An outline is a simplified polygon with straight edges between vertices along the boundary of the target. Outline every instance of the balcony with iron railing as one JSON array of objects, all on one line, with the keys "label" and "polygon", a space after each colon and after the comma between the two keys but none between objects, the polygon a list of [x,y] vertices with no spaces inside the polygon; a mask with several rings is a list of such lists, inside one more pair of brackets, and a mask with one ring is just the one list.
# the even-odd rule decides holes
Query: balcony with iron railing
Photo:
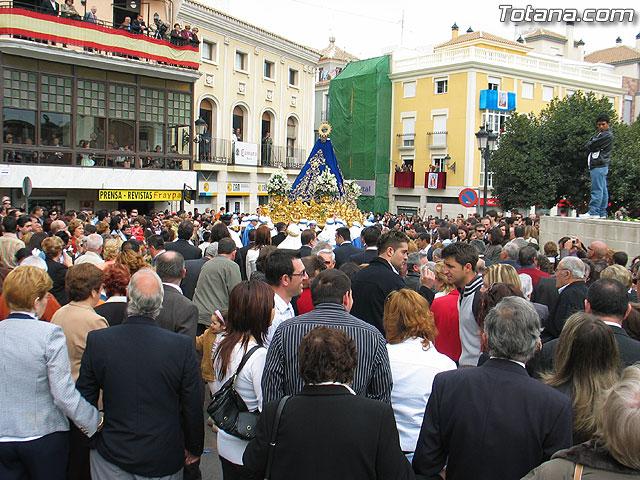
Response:
[{"label": "balcony with iron railing", "polygon": [[403,150],[409,150],[415,148],[415,133],[407,133],[403,134],[396,134],[396,148]]},{"label": "balcony with iron railing", "polygon": [[447,137],[448,131],[434,131],[432,132],[426,132],[427,140],[426,145],[427,143],[427,148],[431,149],[446,148],[447,146]]},{"label": "balcony with iron railing", "polygon": [[203,143],[200,143],[198,153],[197,161],[204,164],[234,165],[243,166],[251,166],[292,169],[298,170],[302,168],[306,160],[306,150],[302,148],[290,147],[286,147],[275,145],[261,145],[253,144],[257,149],[257,161],[255,165],[251,165],[244,161],[240,161],[236,159],[236,155],[232,148],[232,144],[230,140],[222,139],[212,139],[210,147],[205,147]]},{"label": "balcony with iron railing", "polygon": [[119,61],[135,62],[150,65],[157,69],[170,67],[188,70],[195,70],[199,68],[200,57],[198,43],[180,41],[183,45],[172,44],[159,29],[148,28],[141,33],[134,33],[113,24],[106,20],[82,21],[81,16],[65,17],[43,13],[29,4],[6,0],[0,2],[0,41],[5,50],[10,46],[18,48],[49,49],[67,58],[67,62],[73,62],[67,57],[75,55],[92,56],[98,59],[108,57],[112,62]]}]

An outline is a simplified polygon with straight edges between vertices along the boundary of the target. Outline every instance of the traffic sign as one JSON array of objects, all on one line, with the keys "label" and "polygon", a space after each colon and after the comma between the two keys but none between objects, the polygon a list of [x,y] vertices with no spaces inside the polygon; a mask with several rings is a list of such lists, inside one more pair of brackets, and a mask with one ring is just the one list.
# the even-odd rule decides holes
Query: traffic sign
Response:
[{"label": "traffic sign", "polygon": [[438,213],[442,212],[442,204],[437,204],[436,207],[436,212],[438,212]]},{"label": "traffic sign", "polygon": [[470,188],[466,188],[461,191],[459,195],[459,200],[460,204],[466,207],[474,207],[478,202],[478,195],[475,190]]},{"label": "traffic sign", "polygon": [[32,182],[29,176],[25,177],[24,176],[22,187],[22,192],[25,197],[29,197],[31,195],[32,191]]}]

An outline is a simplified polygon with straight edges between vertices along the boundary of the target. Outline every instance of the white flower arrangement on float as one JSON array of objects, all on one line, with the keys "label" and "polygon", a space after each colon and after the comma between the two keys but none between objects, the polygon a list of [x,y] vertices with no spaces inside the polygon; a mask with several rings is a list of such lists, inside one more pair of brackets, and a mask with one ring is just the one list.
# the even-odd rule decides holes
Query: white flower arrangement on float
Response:
[{"label": "white flower arrangement on float", "polygon": [[321,200],[324,197],[336,197],[339,193],[339,191],[336,177],[326,168],[315,180],[312,186],[313,196]]},{"label": "white flower arrangement on float", "polygon": [[267,190],[270,195],[284,197],[288,195],[291,190],[292,186],[290,182],[288,181],[287,176],[283,168],[281,167],[273,173],[270,177],[266,183]]},{"label": "white flower arrangement on float", "polygon": [[361,194],[361,187],[357,184],[355,180],[345,180],[343,183],[343,187],[344,193],[343,198],[344,202],[350,205],[354,208],[357,208],[357,201]]}]

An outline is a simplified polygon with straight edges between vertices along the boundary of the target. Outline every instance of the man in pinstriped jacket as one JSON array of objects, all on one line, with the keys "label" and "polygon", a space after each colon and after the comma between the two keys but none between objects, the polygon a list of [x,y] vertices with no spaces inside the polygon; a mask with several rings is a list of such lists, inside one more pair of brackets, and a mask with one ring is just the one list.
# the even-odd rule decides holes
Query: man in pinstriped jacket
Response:
[{"label": "man in pinstriped jacket", "polygon": [[298,347],[304,335],[317,326],[328,326],[342,329],[355,341],[358,354],[358,360],[352,387],[356,394],[390,403],[392,379],[385,339],[376,328],[348,313],[353,303],[351,292],[351,282],[347,275],[338,270],[330,269],[322,272],[315,277],[311,285],[311,293],[314,311],[284,321],[277,329],[269,346],[262,381],[263,398],[265,403],[300,391],[305,384],[298,372]]}]

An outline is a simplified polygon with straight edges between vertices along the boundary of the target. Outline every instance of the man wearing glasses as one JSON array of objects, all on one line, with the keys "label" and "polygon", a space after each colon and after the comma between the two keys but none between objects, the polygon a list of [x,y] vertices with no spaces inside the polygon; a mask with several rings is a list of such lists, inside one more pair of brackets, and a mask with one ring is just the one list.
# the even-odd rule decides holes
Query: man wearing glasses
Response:
[{"label": "man wearing glasses", "polygon": [[267,334],[266,345],[270,343],[276,330],[280,324],[286,320],[295,316],[295,312],[291,302],[292,298],[301,295],[303,280],[308,277],[303,263],[298,250],[278,249],[269,254],[265,261],[265,279],[274,291],[274,317]]},{"label": "man wearing glasses", "polygon": [[485,241],[486,237],[486,227],[483,223],[478,223],[475,228],[476,234],[476,238],[480,240]]}]

